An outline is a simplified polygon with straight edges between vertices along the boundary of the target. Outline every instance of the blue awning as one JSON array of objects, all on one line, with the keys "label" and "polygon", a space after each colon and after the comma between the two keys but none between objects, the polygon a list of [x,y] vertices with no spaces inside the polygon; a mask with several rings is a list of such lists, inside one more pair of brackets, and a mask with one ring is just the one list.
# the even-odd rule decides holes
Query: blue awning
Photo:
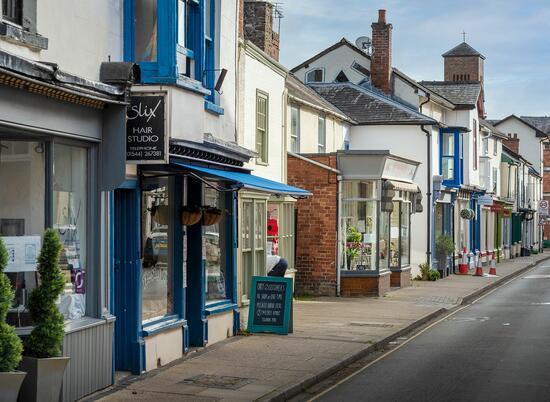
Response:
[{"label": "blue awning", "polygon": [[182,163],[172,162],[173,164],[181,166],[192,171],[198,172],[209,176],[230,181],[237,183],[242,187],[247,189],[260,191],[280,195],[288,195],[298,197],[307,197],[312,196],[310,192],[306,190],[291,186],[285,184],[246,173],[223,170],[192,165]]}]

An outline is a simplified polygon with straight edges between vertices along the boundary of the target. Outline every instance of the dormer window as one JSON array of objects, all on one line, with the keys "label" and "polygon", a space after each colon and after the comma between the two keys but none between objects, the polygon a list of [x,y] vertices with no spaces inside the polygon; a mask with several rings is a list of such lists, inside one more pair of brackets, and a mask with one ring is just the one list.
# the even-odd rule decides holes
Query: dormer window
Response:
[{"label": "dormer window", "polygon": [[318,83],[323,82],[324,78],[324,71],[322,68],[318,68],[310,71],[306,74],[306,83]]}]

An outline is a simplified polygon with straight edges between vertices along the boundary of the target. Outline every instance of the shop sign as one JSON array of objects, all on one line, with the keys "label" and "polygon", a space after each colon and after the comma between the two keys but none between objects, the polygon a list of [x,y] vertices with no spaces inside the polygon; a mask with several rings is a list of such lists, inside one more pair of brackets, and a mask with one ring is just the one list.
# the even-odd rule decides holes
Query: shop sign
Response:
[{"label": "shop sign", "polygon": [[489,206],[493,205],[493,198],[489,195],[482,195],[484,196],[479,196],[477,199],[477,204],[481,206]]},{"label": "shop sign", "polygon": [[146,95],[130,96],[130,104],[127,109],[126,161],[131,163],[142,164],[149,164],[168,163],[169,158],[168,147],[168,136],[166,132],[165,109],[165,96],[156,94]]},{"label": "shop sign", "polygon": [[292,308],[292,296],[293,282],[291,278],[253,276],[247,329],[251,332],[269,332],[288,335]]},{"label": "shop sign", "polygon": [[503,208],[502,206],[497,204],[493,204],[492,206],[491,204],[490,210],[493,212],[499,213],[503,212]]},{"label": "shop sign", "polygon": [[8,252],[8,263],[5,272],[14,272],[37,271],[37,258],[40,251],[41,244],[41,240],[40,236],[8,236],[6,237],[2,237]]},{"label": "shop sign", "polygon": [[549,205],[548,200],[540,200],[538,206],[538,213],[541,215],[548,215],[549,211]]}]

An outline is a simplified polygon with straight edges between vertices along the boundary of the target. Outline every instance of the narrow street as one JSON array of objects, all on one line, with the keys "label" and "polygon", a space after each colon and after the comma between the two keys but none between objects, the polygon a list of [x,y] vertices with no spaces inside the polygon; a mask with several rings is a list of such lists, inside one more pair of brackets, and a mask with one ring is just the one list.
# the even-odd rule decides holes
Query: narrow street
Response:
[{"label": "narrow street", "polygon": [[327,392],[318,396],[316,400],[325,401],[361,400],[366,401],[537,401],[550,400],[550,263],[546,262],[535,269],[434,325],[417,336]]}]

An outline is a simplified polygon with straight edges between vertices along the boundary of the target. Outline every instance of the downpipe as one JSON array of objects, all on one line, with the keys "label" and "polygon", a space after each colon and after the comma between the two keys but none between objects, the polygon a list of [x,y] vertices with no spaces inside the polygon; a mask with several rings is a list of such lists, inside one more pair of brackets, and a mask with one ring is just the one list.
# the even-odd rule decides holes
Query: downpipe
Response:
[{"label": "downpipe", "polygon": [[[427,227],[426,250],[426,262],[431,266],[431,226],[432,194],[431,187],[432,165],[431,161],[432,153],[431,145],[432,135],[431,130],[427,130],[424,124],[421,124],[421,130],[426,134],[427,144],[427,180],[426,197]],[[420,111],[422,114],[422,107],[430,101],[430,95],[428,92],[426,101],[422,102],[419,106]]]}]

